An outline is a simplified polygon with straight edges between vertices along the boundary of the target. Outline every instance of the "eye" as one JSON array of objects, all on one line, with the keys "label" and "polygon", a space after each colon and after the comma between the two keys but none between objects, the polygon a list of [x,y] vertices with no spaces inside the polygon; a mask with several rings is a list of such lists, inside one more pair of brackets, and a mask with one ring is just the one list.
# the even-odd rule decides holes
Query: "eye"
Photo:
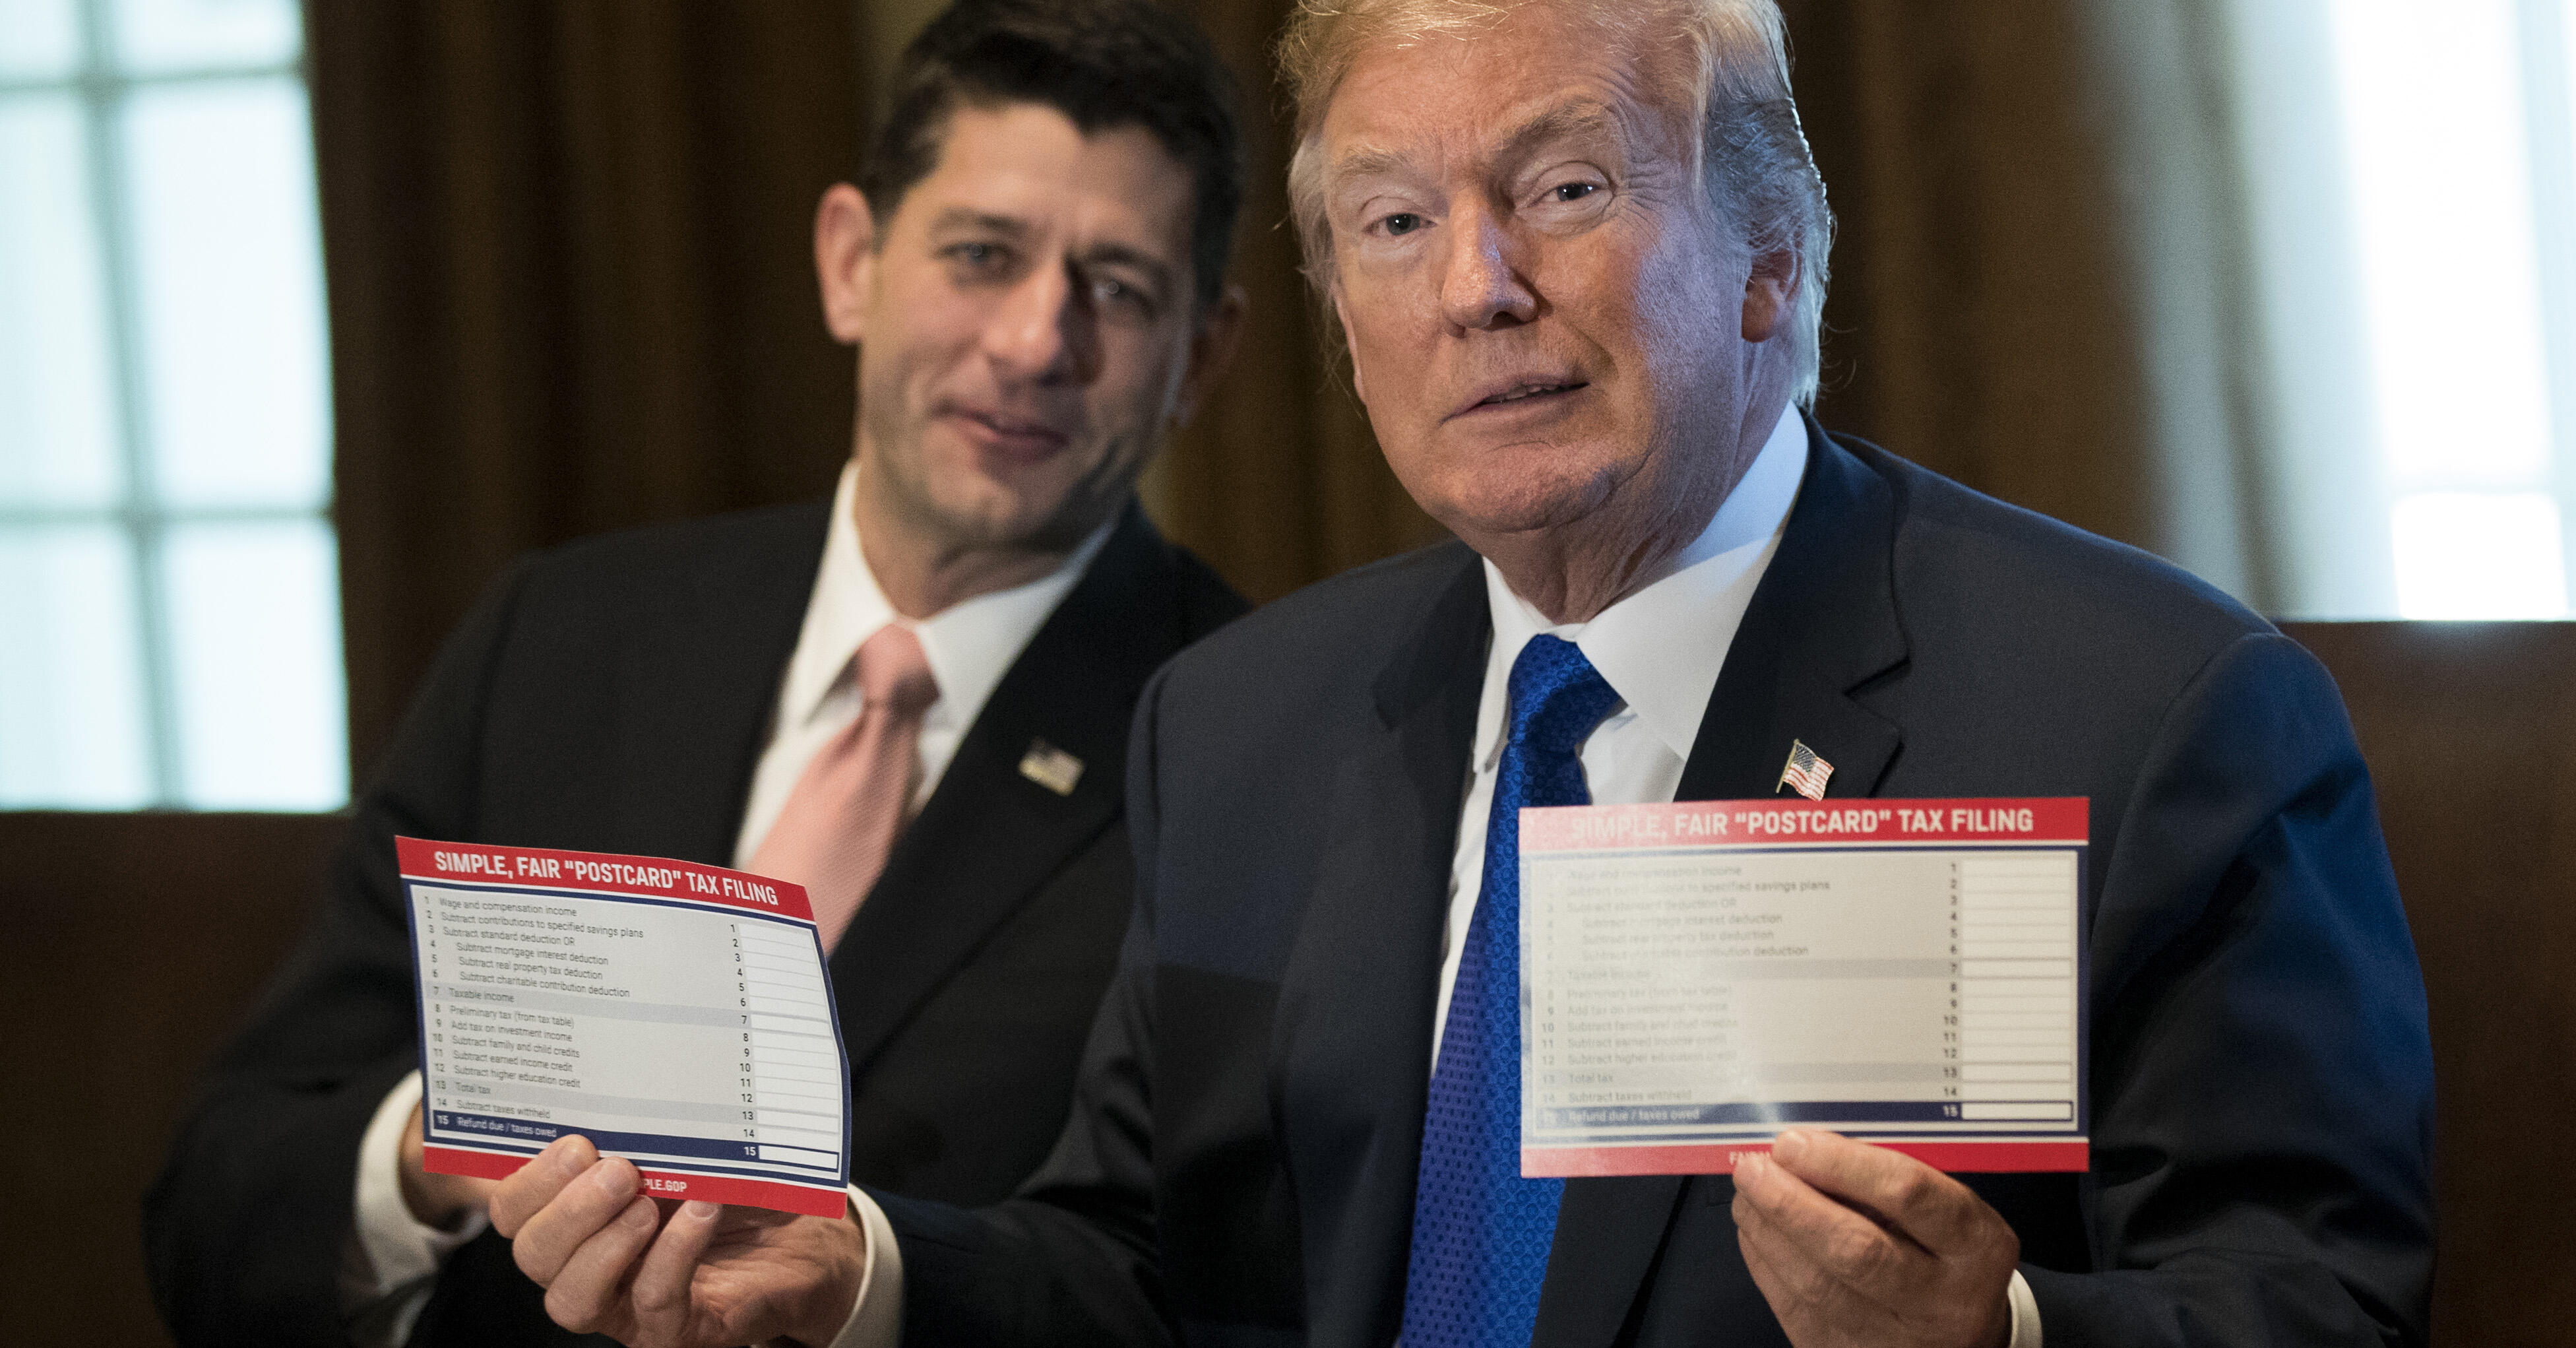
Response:
[{"label": "eye", "polygon": [[1388,235],[1401,236],[1413,232],[1426,223],[1418,214],[1400,212],[1391,214],[1380,221],[1380,226]]},{"label": "eye", "polygon": [[1574,181],[1560,184],[1550,189],[1548,195],[1550,200],[1561,203],[1569,203],[1581,200],[1601,190],[1601,184],[1582,181]]},{"label": "eye", "polygon": [[1150,314],[1154,308],[1152,297],[1144,288],[1110,276],[1097,276],[1090,279],[1089,289],[1094,302],[1103,307],[1114,307],[1141,314]]},{"label": "eye", "polygon": [[942,250],[944,256],[958,264],[966,271],[978,273],[997,270],[1008,262],[1008,252],[1003,246],[989,241],[964,241],[953,244]]}]

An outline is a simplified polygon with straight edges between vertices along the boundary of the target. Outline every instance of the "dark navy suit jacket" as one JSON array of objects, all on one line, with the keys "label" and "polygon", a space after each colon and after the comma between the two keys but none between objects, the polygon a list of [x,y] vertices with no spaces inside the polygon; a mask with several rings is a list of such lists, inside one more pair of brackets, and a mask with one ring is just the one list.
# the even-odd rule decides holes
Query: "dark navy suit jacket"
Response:
[{"label": "dark navy suit jacket", "polygon": [[[2361,763],[2334,685],[2305,651],[2218,593],[2148,556],[1986,499],[1875,449],[1811,430],[1810,464],[1783,540],[1727,656],[1679,789],[1682,800],[1769,796],[1793,736],[1835,765],[1831,797],[2081,796],[2090,798],[2091,1172],[1965,1177],[2017,1230],[2049,1346],[2421,1343],[2429,1295],[2431,1070],[2422,987]],[[1390,1344],[1400,1319],[1446,897],[1490,624],[1477,558],[1451,544],[1354,572],[1272,605],[1179,657],[1146,693],[1129,758],[1139,909],[1089,1048],[1069,1131],[1018,1199],[977,1213],[888,1197],[906,1269],[906,1348],[975,1343]],[[1726,1178],[1578,1178],[1567,1185],[1534,1340],[1550,1348],[1783,1342],[1739,1252]]]}]

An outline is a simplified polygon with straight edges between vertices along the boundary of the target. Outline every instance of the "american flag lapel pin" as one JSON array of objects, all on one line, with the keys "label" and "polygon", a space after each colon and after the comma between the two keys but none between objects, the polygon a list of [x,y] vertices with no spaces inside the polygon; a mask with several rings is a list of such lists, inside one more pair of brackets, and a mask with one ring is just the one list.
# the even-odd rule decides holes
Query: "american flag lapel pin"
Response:
[{"label": "american flag lapel pin", "polygon": [[1033,740],[1017,767],[1021,776],[1061,796],[1070,796],[1085,770],[1085,764],[1081,759],[1040,739]]},{"label": "american flag lapel pin", "polygon": [[1823,800],[1827,783],[1834,769],[1831,764],[1817,756],[1814,751],[1800,741],[1794,739],[1775,792],[1783,786],[1793,788],[1801,795],[1812,800]]}]

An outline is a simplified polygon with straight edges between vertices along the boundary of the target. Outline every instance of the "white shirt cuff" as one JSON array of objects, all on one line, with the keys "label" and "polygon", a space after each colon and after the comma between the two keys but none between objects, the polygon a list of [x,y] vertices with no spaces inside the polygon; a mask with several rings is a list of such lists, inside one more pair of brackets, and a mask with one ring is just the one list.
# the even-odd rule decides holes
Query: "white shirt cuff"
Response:
[{"label": "white shirt cuff", "polygon": [[489,1217],[476,1210],[453,1232],[419,1223],[402,1196],[399,1169],[403,1132],[423,1094],[420,1074],[414,1070],[395,1085],[379,1105],[360,1143],[350,1257],[344,1261],[341,1289],[343,1316],[366,1323],[370,1340],[383,1330],[386,1342],[399,1343],[406,1337],[446,1256],[484,1231]]},{"label": "white shirt cuff", "polygon": [[882,1209],[862,1190],[853,1184],[848,1190],[849,1200],[866,1236],[867,1261],[858,1298],[846,1323],[828,1348],[899,1348],[903,1310],[903,1272],[900,1246]]},{"label": "white shirt cuff", "polygon": [[2034,1296],[2022,1273],[2016,1268],[2008,1287],[2008,1302],[2011,1310],[2012,1328],[2007,1348],[2043,1348],[2042,1329],[2038,1307]]}]

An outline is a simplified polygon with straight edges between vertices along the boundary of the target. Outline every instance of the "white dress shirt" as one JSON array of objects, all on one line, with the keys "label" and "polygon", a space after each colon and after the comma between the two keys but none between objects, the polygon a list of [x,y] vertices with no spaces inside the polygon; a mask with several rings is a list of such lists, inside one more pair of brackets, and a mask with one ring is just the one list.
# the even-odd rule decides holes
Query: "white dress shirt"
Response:
[{"label": "white dress shirt", "polygon": [[[758,850],[812,756],[861,713],[854,661],[859,644],[889,622],[900,622],[918,635],[938,687],[938,699],[926,710],[918,742],[920,774],[914,805],[930,795],[995,686],[1102,548],[1116,521],[1098,527],[1057,570],[1034,582],[964,600],[922,621],[903,619],[886,599],[863,555],[854,513],[855,469],[845,466],[833,500],[821,564],[737,833],[732,864],[743,868]],[[359,1348],[398,1344],[408,1338],[447,1254],[482,1232],[487,1220],[478,1210],[455,1232],[442,1231],[415,1221],[399,1192],[398,1156],[404,1127],[421,1094],[419,1074],[408,1074],[381,1102],[360,1145],[354,1231],[343,1262],[339,1292]],[[872,1251],[870,1275],[844,1341],[853,1333],[875,1331],[888,1343],[900,1321],[900,1255],[882,1213],[854,1191]]]},{"label": "white dress shirt", "polygon": [[[1804,421],[1795,408],[1786,409],[1752,464],[1696,540],[1665,564],[1661,574],[1584,623],[1555,624],[1510,589],[1496,566],[1483,564],[1493,627],[1450,883],[1433,1043],[1429,1047],[1435,1063],[1464,941],[1482,882],[1485,836],[1504,738],[1509,672],[1529,639],[1544,632],[1577,645],[1622,701],[1577,750],[1591,798],[1597,804],[1665,803],[1673,799],[1737,628],[1780,542],[1805,471],[1809,446]],[[881,1212],[854,1189],[855,1202],[870,1225],[870,1272],[856,1312],[833,1348],[896,1348],[901,1313],[869,1305],[872,1296],[901,1297],[900,1253],[877,1235],[886,1228]],[[2008,1286],[2014,1325],[2009,1348],[2042,1348],[2036,1303],[2018,1270]]]}]

